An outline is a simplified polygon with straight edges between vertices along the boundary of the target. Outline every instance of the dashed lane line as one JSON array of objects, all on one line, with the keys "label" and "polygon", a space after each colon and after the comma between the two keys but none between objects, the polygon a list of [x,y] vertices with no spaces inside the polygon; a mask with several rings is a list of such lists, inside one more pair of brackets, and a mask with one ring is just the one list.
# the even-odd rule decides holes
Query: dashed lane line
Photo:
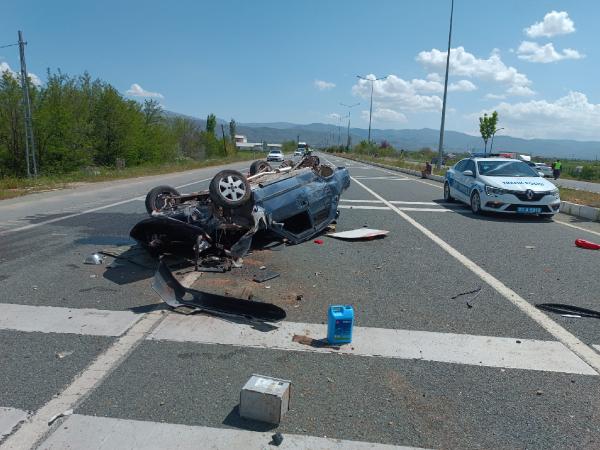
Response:
[{"label": "dashed lane line", "polygon": [[600,355],[593,349],[532,305],[499,280],[472,261],[434,233],[367,186],[354,178],[352,178],[355,183],[362,187],[377,199],[381,201],[393,210],[401,217],[420,231],[427,237],[494,289],[571,350],[593,368],[600,375]]}]

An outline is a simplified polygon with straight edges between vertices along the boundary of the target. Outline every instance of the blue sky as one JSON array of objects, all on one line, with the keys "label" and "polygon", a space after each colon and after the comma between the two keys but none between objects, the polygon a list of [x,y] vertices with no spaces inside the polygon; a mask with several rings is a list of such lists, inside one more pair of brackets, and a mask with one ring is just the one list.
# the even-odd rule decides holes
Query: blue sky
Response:
[{"label": "blue sky", "polygon": [[[445,60],[450,0],[378,1],[331,0],[279,1],[113,1],[91,2],[58,0],[53,2],[7,0],[0,16],[0,45],[15,42],[18,28],[23,30],[27,42],[28,70],[44,80],[47,68],[77,75],[85,71],[110,83],[130,98],[142,99],[153,94],[169,110],[200,117],[212,112],[224,119],[234,118],[239,122],[318,122],[337,123],[337,116],[346,112],[338,103],[362,103],[352,110],[352,126],[368,127],[369,82],[358,82],[356,75],[389,76],[387,80],[375,83],[373,128],[439,128],[442,77]],[[497,108],[505,133],[513,136],[600,140],[600,92],[597,81],[600,64],[598,25],[600,18],[600,2],[594,0],[548,1],[506,0],[494,3],[471,0],[455,0],[455,10],[447,120],[447,128],[477,134],[477,116]],[[18,69],[18,51],[15,47],[0,49],[0,69]]]}]

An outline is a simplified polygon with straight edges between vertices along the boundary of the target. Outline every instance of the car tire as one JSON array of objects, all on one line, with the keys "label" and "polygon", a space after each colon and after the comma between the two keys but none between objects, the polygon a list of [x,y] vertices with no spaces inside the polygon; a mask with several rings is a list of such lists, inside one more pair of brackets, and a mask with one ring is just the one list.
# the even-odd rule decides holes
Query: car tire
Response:
[{"label": "car tire", "polygon": [[444,201],[448,203],[451,203],[455,201],[455,199],[451,196],[449,184],[447,181],[444,184]]},{"label": "car tire", "polygon": [[174,188],[170,186],[162,185],[163,186],[158,186],[149,191],[146,197],[145,202],[145,206],[148,214],[152,214],[154,212],[159,212],[163,210],[166,204],[165,196],[180,196],[179,192]]},{"label": "car tire", "polygon": [[479,193],[475,190],[471,195],[470,200],[471,212],[472,210],[473,214],[478,214],[476,215],[482,214],[481,205],[481,201]]},{"label": "car tire", "polygon": [[249,202],[252,194],[250,184],[246,177],[239,172],[232,170],[223,170],[215,175],[211,181],[209,188],[210,197],[216,205],[228,208],[236,208],[244,205]]},{"label": "car tire", "polygon": [[250,175],[252,176],[257,174],[263,172],[271,171],[272,169],[271,165],[266,161],[262,160],[257,160],[252,163],[249,170]]}]

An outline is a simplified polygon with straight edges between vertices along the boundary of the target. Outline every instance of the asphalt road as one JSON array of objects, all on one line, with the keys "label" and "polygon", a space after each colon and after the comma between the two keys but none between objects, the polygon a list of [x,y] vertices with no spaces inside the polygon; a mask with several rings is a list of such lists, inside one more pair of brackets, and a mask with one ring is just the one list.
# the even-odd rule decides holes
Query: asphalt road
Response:
[{"label": "asphalt road", "polygon": [[[127,231],[145,215],[143,197],[148,189],[159,184],[182,186],[182,192],[205,189],[210,178],[219,168],[80,187],[73,190],[44,193],[0,203],[0,437],[5,448],[29,448],[35,441],[43,448],[269,448],[270,435],[279,430],[285,436],[281,448],[379,448],[374,444],[423,448],[600,448],[600,334],[597,319],[569,318],[541,312],[531,305],[541,302],[567,303],[599,310],[598,253],[574,247],[576,237],[600,242],[600,225],[558,215],[552,223],[529,217],[473,216],[465,206],[443,203],[441,184],[350,161],[328,157],[335,165],[347,165],[353,178],[340,203],[339,231],[366,226],[390,231],[384,239],[353,243],[324,236],[322,246],[310,241],[300,245],[255,251],[245,258],[243,267],[226,274],[196,274],[183,267],[175,273],[187,286],[244,298],[251,296],[283,306],[289,316],[277,330],[261,329],[202,315],[186,316],[167,311],[150,287],[152,260],[147,267],[128,263],[118,267],[82,265],[85,256],[100,249],[131,244]],[[241,419],[237,410],[240,389],[253,372],[292,380],[291,409],[278,427]],[[355,342],[338,350],[315,348],[292,342],[293,333],[322,339],[329,304],[352,304],[356,312]],[[250,281],[262,264],[282,275],[261,285]],[[48,425],[51,416],[72,409],[74,414]]]}]

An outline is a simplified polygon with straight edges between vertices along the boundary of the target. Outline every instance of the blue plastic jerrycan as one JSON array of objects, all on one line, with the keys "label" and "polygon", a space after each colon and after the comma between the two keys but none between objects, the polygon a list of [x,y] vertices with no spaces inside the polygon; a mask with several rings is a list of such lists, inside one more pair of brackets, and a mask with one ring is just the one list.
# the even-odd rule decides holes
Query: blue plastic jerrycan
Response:
[{"label": "blue plastic jerrycan", "polygon": [[352,333],[354,318],[354,311],[352,305],[330,305],[328,311],[328,327],[327,340],[329,344],[339,344],[350,343],[352,340]]}]

